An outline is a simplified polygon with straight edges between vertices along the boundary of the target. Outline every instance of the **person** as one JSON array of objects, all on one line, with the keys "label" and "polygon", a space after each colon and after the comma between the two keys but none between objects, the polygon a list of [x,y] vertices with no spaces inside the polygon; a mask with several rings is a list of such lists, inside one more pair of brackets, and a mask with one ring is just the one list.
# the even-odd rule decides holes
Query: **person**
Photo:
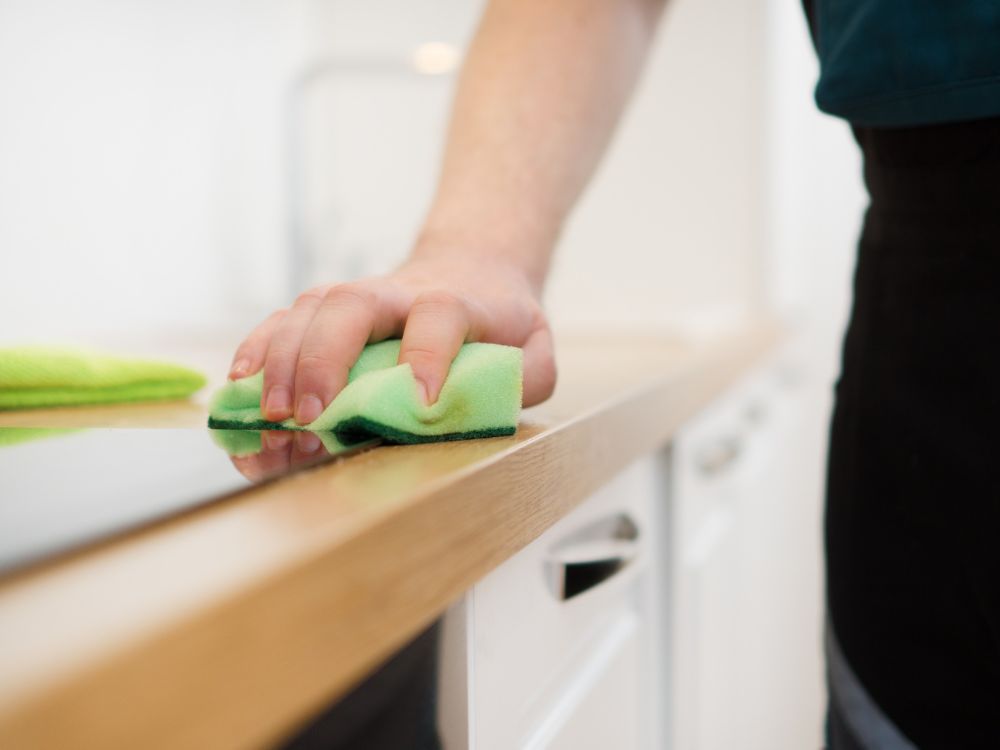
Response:
[{"label": "person", "polygon": [[[821,66],[816,98],[822,109],[849,120],[862,150],[870,201],[859,249],[852,314],[845,342],[831,435],[826,518],[829,707],[826,737],[831,748],[1000,748],[1000,543],[1000,475],[995,465],[1000,397],[1000,292],[1000,3],[929,3],[862,0],[805,0]],[[556,379],[551,332],[540,300],[560,229],[603,153],[641,69],[664,3],[659,0],[493,0],[488,4],[460,75],[439,183],[425,221],[407,260],[389,275],[311,289],[255,329],[236,351],[230,377],[265,371],[261,409],[269,420],[312,421],[346,382],[348,369],[365,343],[401,335],[400,362],[410,364],[426,402],[435,402],[453,357],[464,341],[488,341],[524,347],[524,405],[538,404],[552,393]]]}]

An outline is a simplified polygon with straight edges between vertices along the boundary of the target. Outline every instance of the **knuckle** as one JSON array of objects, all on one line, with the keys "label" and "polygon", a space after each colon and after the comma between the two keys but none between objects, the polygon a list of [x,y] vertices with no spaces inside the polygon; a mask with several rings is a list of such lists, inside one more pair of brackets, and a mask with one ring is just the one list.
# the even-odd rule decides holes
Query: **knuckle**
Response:
[{"label": "knuckle", "polygon": [[370,290],[357,284],[339,284],[326,291],[324,300],[326,304],[338,307],[359,308],[374,308],[376,300],[375,294]]},{"label": "knuckle", "polygon": [[305,291],[299,294],[294,303],[294,307],[311,306],[320,303],[323,299],[323,295],[322,291],[314,288]]},{"label": "knuckle", "polygon": [[417,297],[414,303],[414,308],[427,308],[433,310],[465,309],[465,302],[460,296],[446,289],[437,289],[420,293]]},{"label": "knuckle", "polygon": [[321,348],[311,348],[301,350],[298,359],[299,366],[324,366],[328,364],[332,361],[328,353]]},{"label": "knuckle", "polygon": [[267,354],[268,360],[279,360],[296,359],[298,354],[298,349],[296,345],[286,337],[279,336],[275,336],[271,341]]},{"label": "knuckle", "polygon": [[268,352],[265,363],[265,372],[268,377],[283,373],[288,370],[290,365],[294,363],[296,359],[296,353],[287,347],[277,346],[272,346]]},{"label": "knuckle", "polygon": [[317,351],[302,353],[298,359],[297,368],[297,373],[309,375],[315,373],[333,369],[333,362],[331,358]]}]

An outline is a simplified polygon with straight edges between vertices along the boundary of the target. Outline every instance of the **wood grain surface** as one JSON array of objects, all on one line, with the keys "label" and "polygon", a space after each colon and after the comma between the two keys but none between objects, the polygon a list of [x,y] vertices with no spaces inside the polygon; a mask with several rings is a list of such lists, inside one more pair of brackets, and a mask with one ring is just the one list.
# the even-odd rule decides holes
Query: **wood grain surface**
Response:
[{"label": "wood grain surface", "polygon": [[[380,448],[243,493],[237,497],[0,580],[0,748],[217,748],[263,746],[278,740],[309,715],[345,691],[430,622],[469,587],[540,534],[630,462],[668,442],[679,426],[773,347],[780,334],[775,326],[761,325],[707,343],[647,338],[563,341],[559,355],[560,385],[553,400],[526,413],[518,433],[511,438]],[[23,413],[13,421],[24,426],[176,426],[204,422],[203,406],[163,405]]]}]

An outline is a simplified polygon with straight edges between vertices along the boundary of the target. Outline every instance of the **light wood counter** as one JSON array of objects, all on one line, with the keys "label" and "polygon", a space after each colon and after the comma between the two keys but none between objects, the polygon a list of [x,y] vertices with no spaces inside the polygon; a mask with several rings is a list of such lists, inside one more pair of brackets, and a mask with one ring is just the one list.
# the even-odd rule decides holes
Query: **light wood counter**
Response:
[{"label": "light wood counter", "polygon": [[[779,331],[765,324],[705,344],[666,339],[560,340],[560,385],[554,399],[528,412],[512,438],[381,448],[287,478],[58,560],[0,579],[0,747],[153,748],[241,747],[268,744],[345,690],[434,619],[466,589],[537,536],[634,459],[668,442],[680,425],[774,346]],[[0,426],[201,426],[206,416],[200,404],[158,404],[0,414]]]}]

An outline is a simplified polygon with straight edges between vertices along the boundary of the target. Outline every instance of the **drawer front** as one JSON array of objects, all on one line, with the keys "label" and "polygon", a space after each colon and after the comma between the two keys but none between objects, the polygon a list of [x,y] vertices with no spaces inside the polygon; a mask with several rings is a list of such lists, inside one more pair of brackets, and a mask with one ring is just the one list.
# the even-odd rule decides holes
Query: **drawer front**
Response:
[{"label": "drawer front", "polygon": [[597,646],[591,660],[584,665],[526,746],[530,750],[609,750],[615,748],[635,748],[640,746],[642,717],[640,687],[642,683],[643,655],[643,641],[638,618],[625,615],[612,627]]},{"label": "drawer front", "polygon": [[[653,459],[634,464],[547,532],[475,586],[467,601],[470,644],[470,733],[477,750],[554,747],[555,736],[575,736],[560,728],[562,719],[576,714],[593,690],[587,686],[589,678],[607,668],[617,683],[607,688],[620,695],[636,695],[640,689],[641,670],[609,665],[629,662],[612,647],[618,637],[637,643],[648,636],[648,592],[653,574],[652,557],[654,542],[653,505],[661,487]],[[629,705],[633,715],[637,710],[638,701],[619,701],[608,706]],[[622,723],[637,725],[635,715],[619,717]],[[620,721],[606,712],[603,719],[615,726]],[[618,743],[613,746],[625,749],[636,745]]]}]

